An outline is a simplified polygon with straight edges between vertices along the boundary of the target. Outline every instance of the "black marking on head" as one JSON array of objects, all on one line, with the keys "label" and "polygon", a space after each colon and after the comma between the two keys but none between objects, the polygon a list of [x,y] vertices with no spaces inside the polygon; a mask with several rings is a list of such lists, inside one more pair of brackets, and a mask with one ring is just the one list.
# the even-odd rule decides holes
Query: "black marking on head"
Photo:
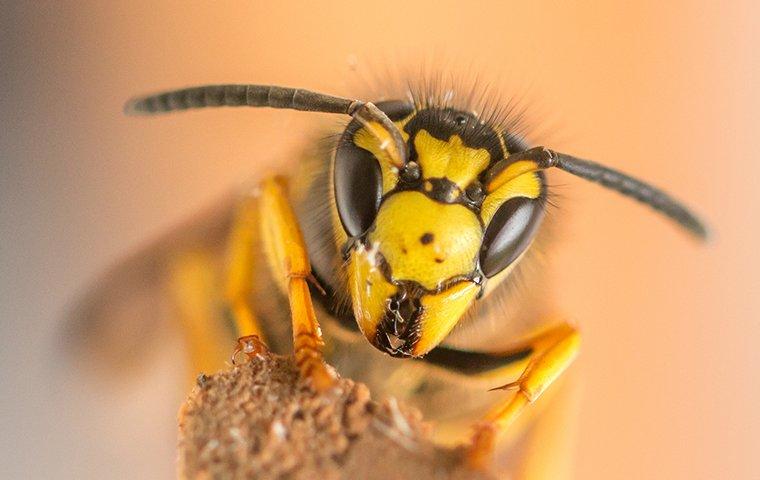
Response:
[{"label": "black marking on head", "polygon": [[420,238],[420,243],[424,245],[427,245],[434,241],[434,234],[430,232],[425,232]]},{"label": "black marking on head", "polygon": [[460,204],[469,208],[478,213],[480,205],[475,205],[466,198],[456,184],[447,178],[430,178],[423,181],[419,181],[411,183],[400,181],[395,188],[386,194],[384,199],[395,193],[406,191],[416,191],[425,195],[429,198],[437,202],[445,204]]},{"label": "black marking on head", "polygon": [[486,149],[491,157],[491,164],[503,158],[503,152],[498,132],[492,126],[470,113],[450,108],[434,108],[430,107],[417,112],[404,127],[404,131],[410,135],[409,152],[410,160],[416,160],[417,156],[414,150],[414,144],[412,140],[419,131],[424,129],[432,136],[443,141],[448,141],[452,135],[458,135],[466,146],[477,149],[482,148]]},{"label": "black marking on head", "polygon": [[477,180],[469,184],[465,190],[465,196],[467,201],[474,206],[480,207],[485,197],[485,193],[482,185],[480,181]]},{"label": "black marking on head", "polygon": [[413,161],[408,161],[400,172],[400,181],[405,182],[411,184],[419,181],[421,176],[421,171],[419,166],[417,162]]},{"label": "black marking on head", "polygon": [[462,196],[460,190],[456,184],[447,178],[431,178],[428,180],[431,187],[430,191],[425,191],[428,197],[440,203],[461,203]]}]

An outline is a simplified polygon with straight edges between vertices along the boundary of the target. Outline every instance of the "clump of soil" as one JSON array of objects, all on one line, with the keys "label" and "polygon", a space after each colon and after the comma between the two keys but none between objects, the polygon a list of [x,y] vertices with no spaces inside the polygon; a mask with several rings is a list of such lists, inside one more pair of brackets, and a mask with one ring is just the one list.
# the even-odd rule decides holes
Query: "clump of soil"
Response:
[{"label": "clump of soil", "polygon": [[208,377],[201,375],[197,385],[179,412],[179,478],[205,478],[310,479],[330,480],[335,479],[494,479],[489,473],[467,470],[462,449],[445,449],[431,444],[428,428],[417,411],[400,405],[392,399],[379,403],[372,400],[366,385],[340,378],[335,387],[323,394],[316,394],[302,382],[291,358],[264,353],[247,363]]}]

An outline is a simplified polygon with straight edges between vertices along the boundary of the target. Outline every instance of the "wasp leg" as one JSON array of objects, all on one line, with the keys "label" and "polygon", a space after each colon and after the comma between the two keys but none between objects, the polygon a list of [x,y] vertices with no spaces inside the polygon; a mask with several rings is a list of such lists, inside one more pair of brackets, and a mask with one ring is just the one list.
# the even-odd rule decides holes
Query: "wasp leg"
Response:
[{"label": "wasp leg", "polygon": [[325,365],[322,352],[323,341],[313,306],[307,281],[313,279],[305,243],[295,215],[286,195],[283,180],[278,177],[265,180],[261,185],[261,220],[262,235],[270,262],[278,277],[285,281],[291,312],[295,360],[303,378],[310,379],[315,390],[325,390],[334,384],[335,378]]},{"label": "wasp leg", "polygon": [[577,354],[580,342],[580,334],[569,324],[563,324],[527,342],[534,352],[528,365],[518,380],[497,388],[502,389],[514,388],[518,390],[513,397],[495,407],[475,428],[475,432],[468,453],[468,461],[472,467],[482,467],[490,464],[499,434],[505,431],[526,407],[538,399],[541,394],[553,383],[572,362]]},{"label": "wasp leg", "polygon": [[228,242],[228,261],[227,282],[225,292],[225,298],[239,337],[257,336],[260,341],[265,342],[266,338],[259,322],[250,303],[249,296],[253,288],[253,276],[255,236],[259,223],[257,204],[258,199],[247,195],[239,204]]},{"label": "wasp leg", "polygon": [[223,334],[224,329],[215,322],[218,290],[219,273],[215,266],[212,253],[200,249],[183,252],[172,259],[169,276],[169,290],[177,311],[175,315],[186,338],[190,359],[192,378],[199,372],[214,372],[223,367],[223,361],[229,349],[229,339]]}]

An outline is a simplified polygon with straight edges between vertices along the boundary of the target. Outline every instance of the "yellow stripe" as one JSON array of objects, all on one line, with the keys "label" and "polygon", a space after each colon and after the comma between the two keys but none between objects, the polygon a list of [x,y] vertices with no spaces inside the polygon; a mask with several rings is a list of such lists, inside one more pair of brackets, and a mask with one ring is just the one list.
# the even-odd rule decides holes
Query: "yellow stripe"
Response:
[{"label": "yellow stripe", "polygon": [[489,181],[486,187],[487,192],[490,193],[498,189],[508,182],[525,173],[538,170],[538,167],[535,162],[528,160],[520,160],[511,164],[495,177]]},{"label": "yellow stripe", "polygon": [[[534,170],[525,170],[525,172],[507,182],[491,193],[487,195],[483,202],[481,210],[481,218],[485,226],[489,224],[499,207],[511,198],[522,197],[535,199],[540,195],[542,186],[540,178]],[[531,162],[516,162],[516,164],[521,163],[533,163]]]},{"label": "yellow stripe", "polygon": [[[383,185],[383,194],[393,189],[396,185],[398,181],[398,168],[394,165],[392,160],[382,148],[376,136],[387,137],[386,141],[391,141],[391,137],[379,124],[371,125],[377,122],[369,122],[369,128],[373,128],[374,134],[370,132],[366,126],[361,128],[354,133],[353,142],[355,145],[368,151],[377,159],[381,168]],[[412,114],[404,119],[393,123],[398,127],[404,141],[408,141],[409,136],[403,129],[404,126],[412,116]]]},{"label": "yellow stripe", "polygon": [[478,149],[465,146],[460,136],[452,135],[448,141],[439,140],[423,129],[415,135],[414,143],[418,158],[424,178],[446,178],[450,180],[463,190],[489,165],[491,158],[488,150],[482,148]]}]

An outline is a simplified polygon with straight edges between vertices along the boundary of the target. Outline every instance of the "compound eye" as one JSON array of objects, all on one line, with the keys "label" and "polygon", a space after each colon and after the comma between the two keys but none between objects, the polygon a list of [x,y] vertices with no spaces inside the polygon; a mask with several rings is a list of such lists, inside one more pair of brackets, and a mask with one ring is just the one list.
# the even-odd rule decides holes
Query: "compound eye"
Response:
[{"label": "compound eye", "polygon": [[[336,153],[334,169],[334,189],[336,205],[341,223],[348,236],[353,237],[358,237],[368,230],[372,224],[379,208],[382,194],[382,175],[380,165],[374,156],[368,151],[356,146],[349,139],[342,139],[341,144]],[[344,135],[349,134],[348,129]]]},{"label": "compound eye", "polygon": [[[359,237],[370,228],[378,211],[382,195],[382,171],[377,159],[371,152],[357,146],[354,142],[354,135],[361,127],[358,121],[353,120],[348,126],[340,139],[335,158],[333,175],[335,199],[340,220],[346,233],[351,237]],[[388,101],[375,104],[393,121],[398,121],[413,112],[413,107],[406,102],[400,101]]]},{"label": "compound eye", "polygon": [[486,230],[480,255],[480,265],[485,276],[490,278],[502,271],[519,257],[531,242],[544,215],[543,198],[534,199],[519,197],[506,201],[496,212]]}]

